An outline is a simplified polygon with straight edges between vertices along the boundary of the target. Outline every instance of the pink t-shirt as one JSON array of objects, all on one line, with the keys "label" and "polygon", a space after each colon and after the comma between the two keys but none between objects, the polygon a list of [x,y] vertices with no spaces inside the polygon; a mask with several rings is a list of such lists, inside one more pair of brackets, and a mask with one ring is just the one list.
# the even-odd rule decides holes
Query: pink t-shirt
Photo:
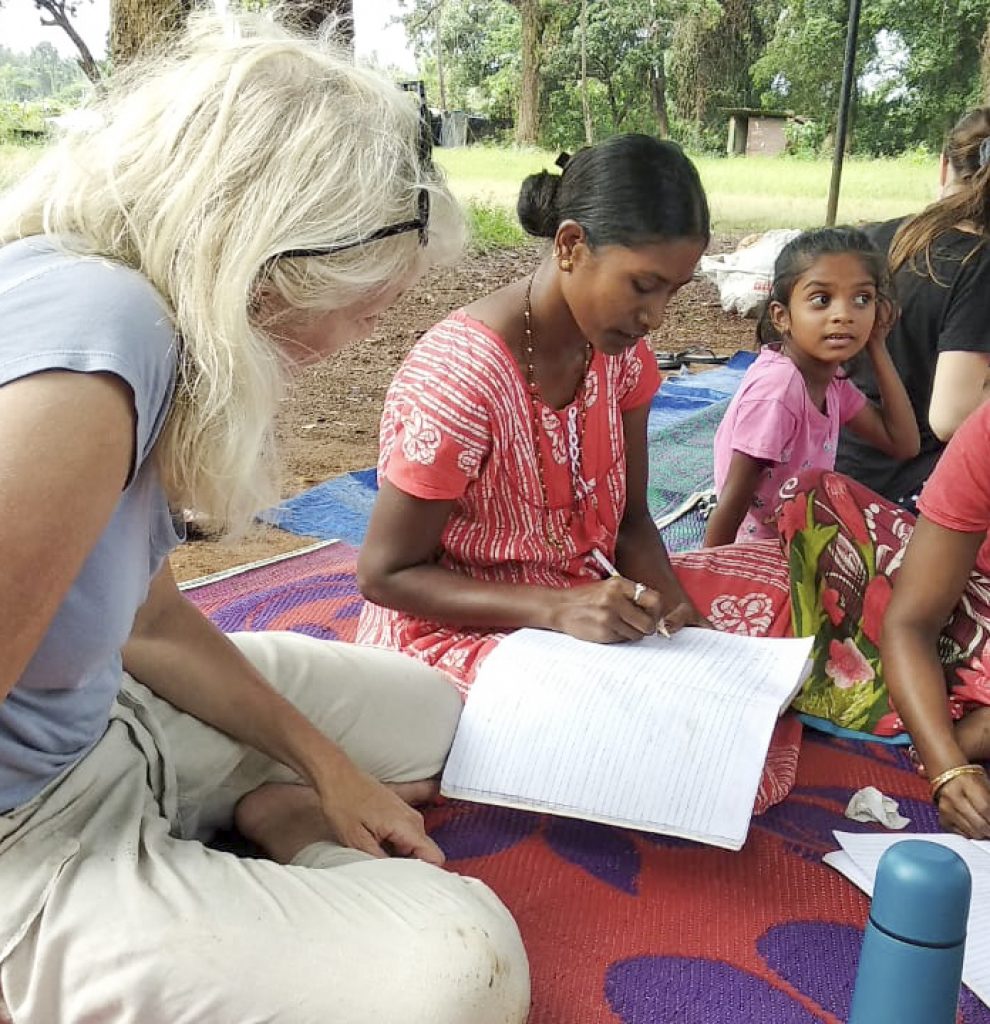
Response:
[{"label": "pink t-shirt", "polygon": [[[953,436],[924,487],[918,502],[919,511],[930,521],[951,530],[968,533],[987,533],[990,529],[990,402],[985,402],[969,416]],[[990,575],[990,535],[977,554],[976,568],[985,575]]]},{"label": "pink t-shirt", "polygon": [[789,478],[806,469],[834,470],[839,429],[863,409],[867,399],[851,381],[841,376],[834,377],[827,387],[824,411],[817,409],[811,400],[803,377],[791,359],[772,349],[765,348],[747,372],[716,433],[714,448],[715,490],[720,493],[725,483],[733,453],[737,451],[768,463],[753,496],[752,504],[738,530],[737,540],[775,537],[780,488]]}]

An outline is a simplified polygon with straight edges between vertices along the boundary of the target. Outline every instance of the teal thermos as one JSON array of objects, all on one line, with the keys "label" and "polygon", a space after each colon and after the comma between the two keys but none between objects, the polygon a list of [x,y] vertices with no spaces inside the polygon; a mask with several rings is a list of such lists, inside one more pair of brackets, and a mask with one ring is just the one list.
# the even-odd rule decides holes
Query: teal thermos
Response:
[{"label": "teal thermos", "polygon": [[922,840],[905,840],[892,845],[879,860],[869,920],[866,925],[848,1024],[952,1024],[956,1022],[972,882],[969,869],[961,857],[945,846]]}]

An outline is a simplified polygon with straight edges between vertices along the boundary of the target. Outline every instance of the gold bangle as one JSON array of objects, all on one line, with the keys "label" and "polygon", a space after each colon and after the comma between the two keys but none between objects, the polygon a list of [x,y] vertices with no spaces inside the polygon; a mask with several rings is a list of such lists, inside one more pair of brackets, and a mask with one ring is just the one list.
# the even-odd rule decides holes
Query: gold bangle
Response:
[{"label": "gold bangle", "polygon": [[933,802],[937,803],[939,792],[947,783],[960,776],[974,774],[986,775],[986,771],[982,765],[976,764],[965,764],[948,769],[930,781],[931,794]]}]

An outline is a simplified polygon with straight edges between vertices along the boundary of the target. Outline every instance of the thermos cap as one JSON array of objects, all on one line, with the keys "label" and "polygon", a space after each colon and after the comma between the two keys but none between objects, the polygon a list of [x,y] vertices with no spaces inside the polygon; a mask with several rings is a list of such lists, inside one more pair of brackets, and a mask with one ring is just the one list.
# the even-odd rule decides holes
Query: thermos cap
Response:
[{"label": "thermos cap", "polygon": [[922,840],[904,840],[889,847],[879,861],[870,916],[874,923],[888,933],[910,943],[944,947],[959,944],[965,939],[972,884],[969,869],[961,857],[948,847]]}]

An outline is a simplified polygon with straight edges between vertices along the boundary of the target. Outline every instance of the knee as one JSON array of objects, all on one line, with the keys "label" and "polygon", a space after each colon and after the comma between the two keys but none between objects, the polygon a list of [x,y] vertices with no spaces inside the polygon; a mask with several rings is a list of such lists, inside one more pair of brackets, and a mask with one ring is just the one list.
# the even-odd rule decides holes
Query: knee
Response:
[{"label": "knee", "polygon": [[439,885],[446,891],[434,904],[436,911],[416,938],[416,978],[406,978],[403,999],[403,1021],[427,1024],[521,1024],[527,1019],[530,1002],[530,983],[528,961],[516,923],[496,895],[481,882],[446,873]]}]

